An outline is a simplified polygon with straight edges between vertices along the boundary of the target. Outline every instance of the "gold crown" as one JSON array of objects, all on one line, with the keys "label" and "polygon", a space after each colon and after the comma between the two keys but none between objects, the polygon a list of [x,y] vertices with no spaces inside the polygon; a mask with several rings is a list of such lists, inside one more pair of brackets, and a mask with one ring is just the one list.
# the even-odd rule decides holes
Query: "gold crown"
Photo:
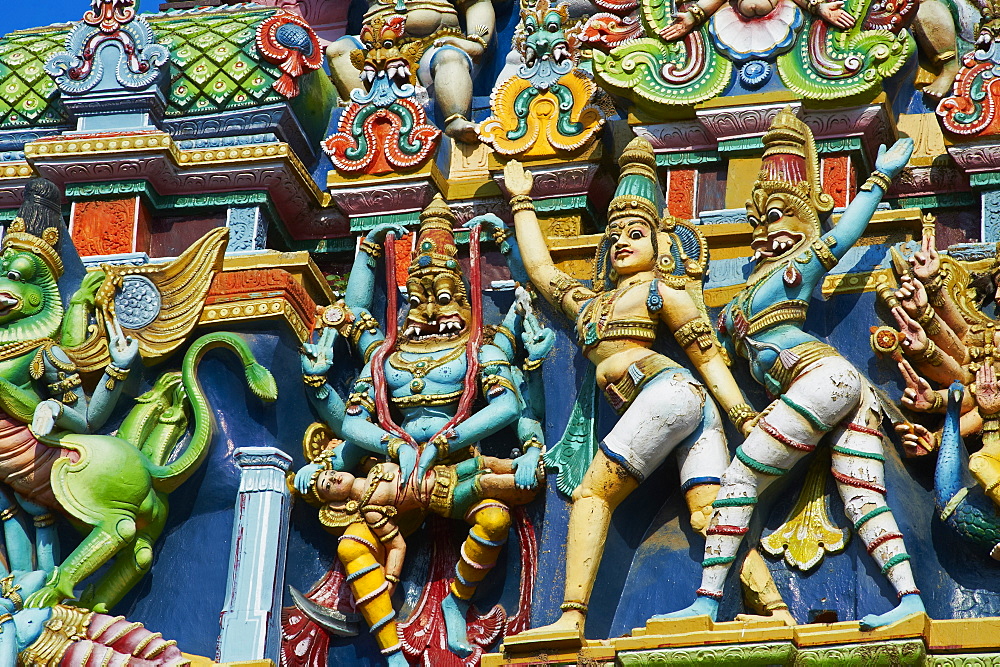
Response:
[{"label": "gold crown", "polygon": [[55,278],[59,278],[64,272],[64,266],[55,248],[59,238],[59,230],[54,227],[49,227],[44,230],[41,238],[27,232],[24,220],[17,216],[12,222],[3,238],[2,249],[11,248],[32,253],[39,257],[47,266]]},{"label": "gold crown", "polygon": [[647,220],[651,227],[655,227],[661,213],[655,202],[659,185],[656,170],[656,159],[652,145],[646,138],[636,137],[626,146],[618,160],[620,168],[619,182],[615,194],[608,207],[608,219],[609,225],[619,217],[634,216]]}]

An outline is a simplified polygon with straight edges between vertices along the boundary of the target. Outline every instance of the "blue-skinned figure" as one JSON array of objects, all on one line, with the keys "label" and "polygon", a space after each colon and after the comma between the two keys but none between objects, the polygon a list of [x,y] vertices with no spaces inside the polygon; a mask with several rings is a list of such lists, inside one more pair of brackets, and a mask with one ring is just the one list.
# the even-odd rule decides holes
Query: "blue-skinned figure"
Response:
[{"label": "blue-skinned figure", "polygon": [[802,330],[810,298],[819,282],[860,238],[893,177],[905,166],[914,146],[911,139],[899,140],[888,150],[882,145],[875,163],[876,169],[834,227],[824,234],[819,217],[831,211],[834,200],[820,189],[818,162],[811,130],[787,108],[778,114],[764,138],[765,151],[761,171],[747,206],[747,218],[754,228],[752,245],[755,265],[744,289],[725,308],[719,319],[720,338],[731,353],[747,359],[752,376],[778,398],[764,411],[724,474],[707,533],[702,580],[694,605],[665,617],[716,616],[725,578],[749,524],[759,493],[827,438],[832,449],[832,471],[849,520],[899,597],[898,607],[881,615],[870,614],[861,619],[861,629],[878,628],[924,610],[900,531],[885,498],[884,461],[879,404],[869,381],[833,348]]},{"label": "blue-skinned figure", "polygon": [[[482,340],[482,324],[459,267],[452,229],[457,220],[439,196],[424,211],[407,282],[407,310],[398,328],[387,336],[369,311],[375,286],[375,269],[388,233],[401,234],[406,231],[390,224],[377,227],[368,234],[352,269],[343,304],[336,304],[322,312],[323,331],[318,342],[304,347],[303,369],[311,400],[321,416],[345,442],[330,453],[326,461],[306,466],[296,476],[296,487],[306,496],[323,468],[354,471],[365,457],[374,455],[398,463],[402,483],[424,481],[432,467],[471,462],[455,470],[472,470],[476,443],[507,426],[515,426],[523,453],[511,463],[518,488],[535,488],[543,436],[538,414],[536,370],[554,342],[554,333],[541,327],[520,298],[490,340]],[[472,652],[466,633],[466,617],[475,588],[495,563],[512,523],[506,504],[485,497],[457,514],[464,481],[439,473],[430,508],[431,512],[471,523],[448,595],[442,603],[450,651],[463,656]],[[338,550],[357,598],[370,597],[361,607],[385,609],[385,600],[395,582],[387,580],[383,548],[346,530]],[[365,364],[345,403],[326,381],[333,356],[333,343],[338,334],[347,340]],[[391,617],[366,618],[390,664],[403,661]],[[369,526],[385,545],[398,535],[378,535],[378,526]],[[471,411],[473,399],[481,396],[486,406]]]}]

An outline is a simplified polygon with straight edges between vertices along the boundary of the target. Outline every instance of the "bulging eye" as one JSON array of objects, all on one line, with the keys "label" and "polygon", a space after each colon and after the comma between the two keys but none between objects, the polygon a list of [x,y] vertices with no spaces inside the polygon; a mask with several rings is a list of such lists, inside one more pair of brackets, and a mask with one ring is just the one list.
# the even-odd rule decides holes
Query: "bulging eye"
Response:
[{"label": "bulging eye", "polygon": [[775,223],[783,217],[783,212],[779,209],[773,208],[768,211],[767,216],[768,223],[771,224]]},{"label": "bulging eye", "polygon": [[409,304],[411,308],[415,308],[419,307],[421,302],[418,296],[411,296],[409,299]]},{"label": "bulging eye", "polygon": [[530,35],[534,33],[535,31],[535,26],[531,23],[526,23],[524,29],[526,34]]},{"label": "bulging eye", "polygon": [[452,295],[447,292],[443,292],[437,295],[437,300],[439,305],[448,305],[452,300]]},{"label": "bulging eye", "polygon": [[760,221],[756,216],[748,214],[747,216],[747,220],[750,225],[755,228],[760,225]]},{"label": "bulging eye", "polygon": [[557,32],[559,29],[559,24],[558,24],[554,22],[551,22],[546,25],[549,32]]},{"label": "bulging eye", "polygon": [[7,278],[10,280],[19,282],[21,279],[21,273],[15,270],[11,270],[7,272]]},{"label": "bulging eye", "polygon": [[388,49],[392,48],[393,44],[394,43],[390,40],[385,40],[382,44],[382,48]]},{"label": "bulging eye", "polygon": [[629,235],[631,239],[635,240],[643,238],[643,234],[638,230],[632,230]]},{"label": "bulging eye", "polygon": [[363,41],[364,49],[369,50],[373,48],[373,43],[369,41],[365,41],[364,43]]}]

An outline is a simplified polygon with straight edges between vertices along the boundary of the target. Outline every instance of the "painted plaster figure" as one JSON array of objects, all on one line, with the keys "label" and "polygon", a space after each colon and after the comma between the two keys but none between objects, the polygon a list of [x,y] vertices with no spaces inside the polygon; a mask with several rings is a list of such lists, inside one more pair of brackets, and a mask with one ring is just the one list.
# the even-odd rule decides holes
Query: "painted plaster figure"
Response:
[{"label": "painted plaster figure", "polygon": [[811,294],[819,281],[859,239],[892,179],[905,166],[913,147],[911,139],[900,140],[890,149],[880,148],[875,170],[834,228],[824,235],[819,217],[832,209],[834,200],[820,189],[817,157],[810,129],[787,108],[778,114],[764,138],[765,151],[761,172],[747,206],[747,216],[754,229],[752,246],[756,263],[746,286],[724,310],[719,319],[720,336],[730,351],[748,359],[752,376],[778,398],[763,412],[724,475],[707,533],[702,583],[695,604],[665,617],[705,615],[715,618],[723,592],[723,583],[747,528],[759,493],[830,434],[833,472],[849,519],[872,555],[898,593],[900,605],[886,614],[865,616],[861,621],[862,629],[883,626],[924,609],[900,532],[886,502],[879,404],[871,386],[856,369],[832,348],[802,330]]},{"label": "painted plaster figure", "polygon": [[562,616],[555,624],[520,634],[521,638],[555,632],[581,635],[612,512],[676,448],[680,459],[681,480],[694,528],[703,532],[728,456],[719,412],[702,384],[672,360],[651,350],[659,323],[665,322],[738,426],[745,426],[755,413],[745,402],[715,342],[709,322],[695,299],[700,299],[700,280],[707,263],[707,251],[688,224],[670,217],[662,218],[663,204],[656,182],[654,154],[648,141],[636,138],[622,154],[620,183],[608,211],[608,225],[597,252],[593,290],[556,268],[541,233],[529,194],[533,184],[532,175],[514,160],[505,167],[505,183],[511,194],[517,239],[529,277],[539,293],[576,323],[579,346],[596,368],[597,380],[612,406],[623,416],[602,444],[574,495],[569,524],[566,581]]},{"label": "painted plaster figure", "polygon": [[[389,233],[406,231],[388,224],[370,232],[355,263],[343,303],[325,310],[321,319],[327,327],[316,347],[308,348],[303,356],[306,384],[314,388],[312,399],[321,415],[347,442],[330,452],[328,464],[314,464],[299,471],[296,482],[301,491],[325,467],[342,471],[356,470],[364,457],[374,454],[399,463],[402,484],[420,484],[436,463],[455,463],[470,459],[472,449],[480,440],[507,426],[516,426],[524,453],[510,464],[515,481],[523,489],[535,488],[543,438],[530,378],[552,346],[553,334],[542,329],[522,305],[516,304],[491,343],[483,341],[478,292],[470,295],[462,276],[452,230],[456,218],[439,196],[421,213],[421,225],[407,283],[408,311],[398,330],[391,321],[388,339],[369,312],[375,281],[375,258],[382,254],[381,244]],[[442,603],[449,636],[449,648],[459,656],[471,653],[466,634],[466,614],[477,585],[494,565],[508,534],[511,520],[502,502],[485,498],[481,510],[475,507],[465,518],[472,526],[448,596]],[[326,374],[331,364],[334,326],[366,362],[345,405],[327,383]],[[521,340],[526,350],[525,374],[514,365]],[[472,413],[471,401],[481,391],[487,405]],[[398,645],[384,651],[391,661],[399,653]],[[398,425],[393,422],[389,409],[403,417]],[[394,295],[390,293],[390,313],[394,312]]]},{"label": "painted plaster figure", "polygon": [[[366,26],[377,18],[385,20],[394,15],[405,15],[405,36],[401,43],[418,43],[417,54],[412,63],[421,84],[433,90],[434,98],[445,121],[445,133],[459,141],[477,142],[476,125],[469,120],[473,74],[495,33],[495,15],[492,0],[469,0],[465,2],[445,0],[370,0],[363,20]],[[371,49],[376,44],[366,43],[354,36],[346,36],[327,47],[327,58],[341,99],[349,99],[351,90],[362,87],[362,78],[368,74],[361,69],[361,60],[354,53],[361,49]],[[467,28],[464,34],[460,27],[459,10],[463,12],[463,21]],[[447,85],[432,85],[437,81]]]},{"label": "painted plaster figure", "polygon": [[[898,327],[899,350],[892,350],[906,385],[901,404],[917,413],[944,414],[951,398],[949,389],[932,389],[931,381],[946,388],[953,379],[966,384],[972,383],[976,372],[986,366],[996,367],[991,351],[997,338],[997,323],[982,310],[1000,294],[995,265],[986,273],[975,277],[954,258],[940,256],[935,247],[935,238],[929,226],[925,226],[921,249],[913,255],[909,267],[905,267],[898,289],[889,301]],[[1000,443],[986,429],[987,420],[976,395],[972,391],[964,393],[959,408],[959,431],[963,437],[983,433],[983,447],[971,455],[969,468],[975,480],[994,503],[1000,505]],[[907,451],[912,456],[926,455],[938,448],[940,434],[929,430],[922,423],[897,425]],[[969,298],[969,293],[980,293],[978,304]]]},{"label": "painted plaster figure", "polygon": [[[0,482],[32,502],[62,513],[90,531],[81,544],[54,569],[47,583],[24,600],[28,607],[48,607],[75,596],[74,587],[113,558],[114,564],[79,603],[98,611],[107,611],[147,572],[152,563],[152,546],[166,522],[166,496],[194,472],[206,456],[213,430],[211,411],[195,377],[197,362],[208,349],[225,345],[241,357],[252,389],[260,396],[274,399],[274,382],[268,371],[256,363],[245,341],[231,334],[217,333],[201,337],[186,353],[182,373],[167,374],[165,382],[174,389],[183,384],[176,409],[182,414],[169,425],[160,419],[166,410],[139,405],[119,428],[118,437],[92,434],[108,418],[141,344],[125,336],[116,320],[111,323],[110,360],[90,401],[78,394],[82,381],[71,353],[81,346],[62,348],[56,340],[79,342],[87,326],[95,293],[103,287],[104,275],[88,276],[64,313],[57,282],[64,268],[55,247],[61,225],[58,189],[51,182],[38,179],[26,186],[26,199],[0,248]],[[171,462],[167,460],[185,431],[187,400],[191,400],[196,430],[182,454]]]},{"label": "painted plaster figure", "polygon": [[400,648],[391,596],[400,579],[406,552],[406,544],[398,521],[428,512],[473,523],[471,537],[462,547],[462,560],[485,563],[496,557],[491,552],[498,547],[488,526],[507,523],[508,505],[529,503],[537,493],[518,484],[512,460],[478,456],[453,465],[435,465],[419,483],[404,481],[399,465],[389,462],[375,464],[365,477],[326,469],[312,479],[305,497],[321,506],[319,517],[324,526],[344,533],[339,537],[337,553],[344,566],[359,609],[391,665],[407,665]]},{"label": "painted plaster figure", "polygon": [[843,9],[844,2],[840,0],[825,2],[821,0],[738,0],[734,2],[727,0],[702,0],[687,4],[685,8],[677,14],[672,25],[663,30],[661,36],[670,42],[682,38],[700,26],[727,4],[732,4],[734,10],[745,22],[764,19],[772,14],[778,14],[774,11],[781,5],[786,3],[798,5],[801,9],[816,15],[828,23],[842,30],[850,29],[855,23],[855,17]]}]

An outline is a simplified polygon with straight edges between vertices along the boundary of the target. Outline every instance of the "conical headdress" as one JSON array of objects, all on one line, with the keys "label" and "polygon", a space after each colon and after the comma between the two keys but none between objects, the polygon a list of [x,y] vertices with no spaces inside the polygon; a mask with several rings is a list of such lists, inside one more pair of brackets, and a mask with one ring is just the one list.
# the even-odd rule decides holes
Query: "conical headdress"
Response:
[{"label": "conical headdress", "polygon": [[420,226],[417,239],[415,253],[411,262],[409,272],[412,276],[430,273],[451,272],[457,277],[456,283],[463,286],[461,268],[457,259],[457,249],[454,237],[453,228],[457,221],[456,217],[439,193],[433,199],[420,215]]},{"label": "conical headdress", "polygon": [[638,136],[630,142],[619,157],[620,174],[617,188],[608,210],[608,225],[617,219],[626,216],[639,216],[649,221],[651,226],[655,228],[665,207],[664,197],[657,180],[655,156],[651,142]]},{"label": "conical headdress", "polygon": [[54,277],[58,279],[64,271],[63,264],[56,249],[63,222],[60,202],[61,194],[55,183],[43,178],[36,178],[28,182],[25,187],[23,203],[3,238],[2,249],[12,248],[33,253],[45,263]]},{"label": "conical headdress", "polygon": [[795,115],[790,106],[786,106],[776,116],[763,138],[764,152],[761,169],[751,195],[753,203],[759,211],[763,212],[768,196],[776,192],[783,192],[794,196],[812,208],[812,214],[800,211],[799,216],[813,218],[818,228],[819,221],[818,214],[829,212],[833,207],[833,198],[821,190],[819,162],[811,129]]}]

